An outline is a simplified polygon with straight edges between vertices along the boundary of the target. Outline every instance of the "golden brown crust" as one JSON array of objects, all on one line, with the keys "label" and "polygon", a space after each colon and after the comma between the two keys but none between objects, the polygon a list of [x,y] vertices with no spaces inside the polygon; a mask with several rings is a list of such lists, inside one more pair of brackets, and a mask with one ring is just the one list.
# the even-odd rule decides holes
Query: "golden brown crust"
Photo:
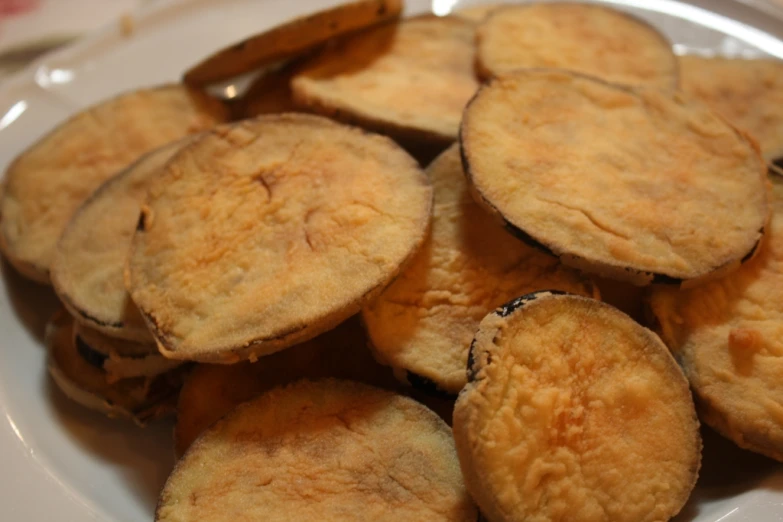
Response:
[{"label": "golden brown crust", "polygon": [[58,242],[51,268],[52,284],[60,299],[77,321],[113,337],[150,344],[154,343],[153,337],[125,289],[123,272],[132,237],[138,222],[142,203],[145,201],[150,180],[162,173],[163,166],[171,157],[190,141],[189,137],[159,148],[143,156],[131,165],[102,184],[79,208],[69,222]]},{"label": "golden brown crust", "polygon": [[293,94],[296,103],[314,111],[344,121],[357,124],[405,140],[434,142],[448,144],[456,138],[463,108],[478,87],[473,71],[474,27],[470,22],[454,17],[419,16],[394,24],[387,24],[356,34],[337,43],[306,62],[292,81]]},{"label": "golden brown crust", "polygon": [[681,89],[686,93],[702,101],[724,116],[736,126],[750,133],[759,143],[763,154],[768,161],[783,157],[783,61],[768,59],[746,59],[710,58],[695,56],[681,56],[680,60],[681,76]]},{"label": "golden brown crust", "polygon": [[298,18],[254,36],[219,51],[188,70],[183,77],[184,82],[191,85],[201,86],[227,79],[263,66],[296,56],[311,50],[332,38],[399,17],[403,6],[402,0],[354,0],[331,8]]},{"label": "golden brown crust", "polygon": [[484,79],[500,75],[522,68],[558,68],[599,77],[605,80],[626,85],[642,85],[670,90],[676,88],[678,79],[678,63],[670,42],[654,27],[623,12],[595,4],[556,2],[503,7],[493,11],[479,26],[477,32],[477,70]]},{"label": "golden brown crust", "polygon": [[156,515],[158,522],[258,520],[269,521],[309,520],[348,522],[418,520],[474,522],[478,514],[464,487],[450,429],[437,415],[411,399],[349,381],[326,380],[317,382],[303,381],[270,391],[252,401],[240,406],[209,429],[193,444],[176,466],[161,493]]},{"label": "golden brown crust", "polygon": [[41,282],[49,282],[49,270],[58,240],[69,219],[82,202],[103,182],[146,152],[189,134],[201,131],[227,119],[227,113],[222,103],[198,91],[180,86],[172,85],[129,92],[102,102],[68,119],[17,157],[6,170],[5,186],[0,203],[0,250],[20,272]]},{"label": "golden brown crust", "polygon": [[783,399],[780,383],[783,378],[783,326],[780,319],[783,307],[783,182],[777,179],[774,184],[774,213],[764,240],[756,257],[725,278],[685,291],[661,288],[654,290],[651,300],[651,309],[657,321],[660,334],[680,363],[693,388],[701,419],[741,447],[783,461],[783,414],[780,409]]},{"label": "golden brown crust", "polygon": [[471,350],[470,382],[459,396],[454,412],[454,434],[466,485],[483,513],[492,522],[578,520],[584,522],[648,522],[669,520],[684,506],[697,480],[701,457],[699,426],[686,380],[659,337],[610,306],[584,297],[538,292],[510,302],[482,320]]},{"label": "golden brown crust", "polygon": [[404,381],[415,385],[422,378],[432,382],[439,390],[455,396],[465,384],[468,348],[480,321],[486,314],[514,297],[537,290],[554,289],[598,297],[590,281],[560,264],[556,259],[523,244],[508,233],[472,200],[460,161],[459,147],[456,143],[426,169],[434,188],[432,232],[410,266],[375,300],[363,308],[362,316],[378,359],[393,367]]},{"label": "golden brown crust", "polygon": [[733,271],[752,253],[761,237],[769,212],[766,167],[754,143],[700,103],[677,95],[670,97],[656,91],[636,91],[615,86],[588,77],[556,71],[530,70],[507,75],[484,86],[465,111],[461,133],[463,158],[476,200],[523,237],[559,256],[564,263],[605,276],[642,285],[657,282],[693,284]]},{"label": "golden brown crust", "polygon": [[431,209],[432,188],[416,162],[388,138],[341,125],[320,117],[298,114],[261,117],[217,128],[178,154],[150,190],[142,226],[136,231],[126,273],[126,285],[157,339],[162,353],[172,358],[214,362],[232,362],[277,351],[325,332],[359,311],[361,305],[382,290],[420,246],[427,232]]}]

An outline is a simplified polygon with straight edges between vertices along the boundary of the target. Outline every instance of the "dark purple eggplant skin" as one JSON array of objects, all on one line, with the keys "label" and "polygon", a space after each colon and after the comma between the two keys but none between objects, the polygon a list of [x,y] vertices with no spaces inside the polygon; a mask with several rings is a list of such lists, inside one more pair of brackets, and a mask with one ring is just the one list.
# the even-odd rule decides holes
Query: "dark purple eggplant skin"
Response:
[{"label": "dark purple eggplant skin", "polygon": [[91,348],[80,336],[76,336],[75,340],[77,352],[82,359],[92,366],[103,371],[104,370],[103,365],[108,358],[109,357]]}]

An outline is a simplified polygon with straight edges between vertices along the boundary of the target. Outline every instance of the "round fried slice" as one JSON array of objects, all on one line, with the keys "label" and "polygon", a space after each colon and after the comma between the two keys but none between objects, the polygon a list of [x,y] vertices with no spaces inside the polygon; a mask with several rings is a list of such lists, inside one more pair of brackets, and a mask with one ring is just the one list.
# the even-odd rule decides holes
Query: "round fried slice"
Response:
[{"label": "round fried slice", "polygon": [[686,93],[701,100],[726,117],[736,126],[749,132],[759,143],[764,155],[769,161],[783,157],[783,61],[760,59],[755,60],[745,59],[711,58],[696,56],[681,56],[680,60],[681,78],[681,89]]},{"label": "round fried slice", "polygon": [[72,315],[80,322],[113,337],[145,343],[154,343],[152,336],[125,289],[123,272],[132,237],[139,219],[141,205],[145,201],[150,180],[161,174],[164,164],[192,138],[188,137],[158,149],[145,155],[129,167],[111,178],[98,188],[76,212],[63,233],[58,243],[51,269],[52,284],[60,299]]},{"label": "round fried slice", "polygon": [[584,76],[549,70],[529,70],[498,78],[484,86],[466,110],[461,132],[463,158],[476,198],[522,237],[559,256],[564,263],[616,279],[643,285],[652,282],[693,284],[734,271],[760,240],[769,212],[765,164],[753,142],[700,103],[676,95],[672,97],[656,91],[631,91]]},{"label": "round fried slice", "polygon": [[348,379],[391,390],[399,386],[389,370],[375,361],[367,347],[364,333],[357,316],[343,323],[336,328],[313,339],[279,352],[261,358],[255,363],[245,362],[228,365],[200,364],[188,375],[181,390],[177,407],[177,421],[174,432],[175,446],[178,455],[182,455],[199,434],[239,404],[277,386],[290,383],[303,378],[315,379],[329,377]]},{"label": "round fried slice", "polygon": [[455,140],[464,107],[479,86],[473,71],[474,49],[474,24],[455,17],[423,16],[373,28],[342,40],[305,63],[292,81],[293,96],[296,102],[316,112],[392,135],[397,139],[448,143]]},{"label": "round fried slice", "polygon": [[213,83],[233,77],[260,67],[299,55],[315,48],[332,38],[399,17],[403,6],[402,0],[359,0],[335,6],[331,8],[292,20],[221,50],[207,58],[187,71],[183,77],[185,83],[199,86]]},{"label": "round fried slice", "polygon": [[48,323],[45,339],[49,352],[48,369],[53,380],[68,398],[88,408],[103,413],[112,418],[127,418],[142,426],[149,421],[174,412],[177,391],[181,385],[183,372],[179,369],[151,378],[140,377],[109,383],[106,374],[102,368],[96,367],[96,361],[89,357],[85,358],[74,341],[73,329],[75,321],[66,313],[60,312]]},{"label": "round fried slice", "polygon": [[681,510],[696,482],[701,458],[699,426],[687,382],[668,350],[657,336],[611,306],[587,298],[550,292],[538,292],[516,299],[483,319],[471,348],[468,384],[459,396],[454,412],[454,434],[466,485],[485,516],[493,522],[529,521],[632,522],[667,521]]},{"label": "round fried slice", "polygon": [[408,154],[387,138],[311,115],[290,114],[261,117],[219,127],[179,153],[166,167],[166,173],[153,184],[141,224],[135,234],[125,279],[132,297],[153,330],[163,354],[171,358],[215,362],[230,362],[271,353],[327,331],[352,315],[386,286],[423,242],[430,220],[432,189],[425,174]]},{"label": "round fried slice", "polygon": [[594,293],[592,284],[572,270],[564,267],[554,258],[516,241],[472,200],[460,163],[459,146],[455,144],[434,161],[427,171],[434,188],[432,233],[409,267],[378,298],[363,309],[362,316],[378,358],[393,367],[403,381],[414,385],[429,382],[443,392],[454,395],[465,385],[468,348],[480,321],[486,314],[514,297],[537,290],[556,289],[590,296]]},{"label": "round fried slice", "polygon": [[651,308],[657,320],[662,337],[680,363],[691,384],[702,420],[741,447],[783,461],[783,391],[780,384],[783,380],[783,222],[783,181],[777,179],[774,184],[774,214],[757,256],[731,275],[703,286],[685,291],[657,288],[652,295]]},{"label": "round fried slice", "polygon": [[312,520],[349,522],[416,520],[439,522],[475,522],[477,512],[464,486],[450,429],[436,414],[412,399],[349,381],[325,380],[316,382],[304,381],[270,391],[252,401],[240,406],[206,431],[180,460],[163,488],[156,513],[157,522],[260,520],[268,521]]},{"label": "round fried slice", "polygon": [[522,68],[560,68],[599,77],[608,81],[625,85],[642,85],[670,90],[676,88],[678,79],[678,63],[670,42],[652,26],[623,12],[593,4],[567,3],[532,3],[527,5],[509,6],[493,10],[477,29],[477,70],[483,78],[500,75]]},{"label": "round fried slice", "polygon": [[111,384],[123,379],[139,377],[148,377],[152,378],[170,371],[181,365],[183,361],[171,360],[163,357],[157,350],[155,345],[111,338],[102,333],[78,323],[73,328],[74,340],[78,353],[88,362],[106,373],[106,380]]},{"label": "round fried slice", "polygon": [[198,132],[227,119],[228,115],[222,103],[196,90],[173,85],[130,92],[102,102],[73,116],[30,147],[13,161],[6,172],[5,185],[0,201],[0,250],[22,274],[38,281],[48,283],[50,266],[54,256],[57,242],[72,215],[87,197],[106,180],[147,152],[188,134]]}]

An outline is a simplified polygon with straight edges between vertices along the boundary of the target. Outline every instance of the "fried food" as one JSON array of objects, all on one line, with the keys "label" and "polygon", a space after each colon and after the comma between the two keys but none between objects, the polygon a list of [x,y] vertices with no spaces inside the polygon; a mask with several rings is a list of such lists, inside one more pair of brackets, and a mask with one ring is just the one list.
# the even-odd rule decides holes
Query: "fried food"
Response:
[{"label": "fried food", "polygon": [[52,283],[60,299],[72,315],[83,324],[113,337],[145,343],[154,343],[152,336],[125,289],[123,272],[132,237],[138,222],[142,203],[146,198],[150,181],[161,174],[164,164],[192,139],[188,137],[150,152],[104,183],[78,209],[66,227],[58,243],[51,269]]},{"label": "fried food", "polygon": [[475,506],[465,490],[450,429],[436,414],[411,399],[375,388],[347,381],[326,380],[317,382],[303,381],[270,391],[252,401],[240,406],[202,434],[178,463],[161,493],[156,515],[157,522],[260,520],[269,521],[312,520],[349,522],[413,520],[473,522],[478,518]]},{"label": "fried food", "polygon": [[483,21],[491,13],[495,10],[507,4],[500,3],[491,3],[487,4],[479,4],[457,9],[452,12],[453,15],[470,21],[476,23]]},{"label": "fried food", "polygon": [[332,38],[399,17],[404,3],[400,0],[356,0],[292,20],[219,51],[188,70],[183,77],[184,82],[191,85],[201,86],[230,78],[263,66],[291,58],[312,50]]},{"label": "fried food", "polygon": [[472,200],[461,165],[459,146],[455,144],[440,156],[427,170],[434,189],[432,232],[413,262],[378,298],[363,308],[362,316],[378,359],[391,366],[402,381],[418,386],[431,384],[437,391],[455,396],[465,384],[468,348],[480,321],[487,313],[516,296],[543,289],[556,289],[592,296],[595,290],[591,282],[570,269],[563,267],[556,259],[523,244],[511,236]]},{"label": "fried food", "polygon": [[651,300],[651,309],[657,321],[661,336],[678,360],[691,384],[702,421],[711,426],[741,447],[783,461],[783,390],[780,385],[783,375],[783,323],[780,318],[783,311],[783,181],[774,175],[773,216],[757,256],[731,275],[703,286],[684,291],[662,288],[654,290]]},{"label": "fried food", "polygon": [[426,176],[411,157],[387,138],[310,115],[290,114],[261,117],[217,128],[183,150],[166,166],[164,175],[156,179],[134,238],[126,273],[126,287],[153,331],[163,354],[170,358],[211,362],[234,362],[271,353],[322,334],[357,312],[365,302],[381,292],[423,242],[430,220],[432,189]]},{"label": "fried food", "polygon": [[49,269],[55,254],[57,241],[74,212],[98,186],[143,154],[183,136],[201,131],[227,119],[227,111],[219,101],[199,91],[180,86],[172,85],[129,92],[102,102],[71,117],[26,150],[13,161],[6,172],[5,185],[0,202],[0,250],[23,275],[43,283],[49,283]]},{"label": "fried food", "polygon": [[783,157],[783,62],[770,59],[745,59],[711,58],[696,56],[681,56],[680,60],[681,78],[681,89],[686,93],[702,101],[723,115],[736,126],[750,133],[759,143],[763,154],[767,160],[773,160]]},{"label": "fried food", "polygon": [[559,68],[590,75],[615,83],[626,85],[654,87],[669,90],[676,88],[678,79],[678,63],[670,42],[652,26],[625,13],[601,5],[560,2],[508,6],[492,11],[477,28],[477,69],[482,79],[497,76],[522,68]]},{"label": "fried food", "polygon": [[660,338],[609,305],[582,297],[538,291],[505,304],[482,321],[471,349],[468,384],[459,396],[454,412],[454,435],[466,485],[485,517],[492,522],[526,521],[635,522],[667,521],[681,510],[696,482],[702,453],[699,426],[687,382]]},{"label": "fried food", "polygon": [[455,140],[463,108],[479,86],[473,72],[474,50],[474,24],[455,17],[422,16],[376,27],[342,40],[304,63],[299,73],[294,76],[292,87],[295,102],[313,111],[384,133],[405,141],[421,141],[447,144]]},{"label": "fried food", "polygon": [[633,91],[579,75],[547,70],[519,71],[485,84],[466,110],[461,131],[463,158],[475,198],[522,238],[559,257],[566,264],[604,276],[643,285],[655,282],[692,285],[727,274],[752,255],[768,218],[769,206],[765,164],[753,142],[699,102],[654,91]]}]

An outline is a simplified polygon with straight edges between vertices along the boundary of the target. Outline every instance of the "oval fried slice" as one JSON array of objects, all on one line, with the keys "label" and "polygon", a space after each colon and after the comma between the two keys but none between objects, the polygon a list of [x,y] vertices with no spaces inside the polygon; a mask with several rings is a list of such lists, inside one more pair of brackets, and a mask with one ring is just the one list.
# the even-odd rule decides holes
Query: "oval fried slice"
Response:
[{"label": "oval fried slice", "polygon": [[337,5],[328,9],[298,18],[254,36],[219,51],[188,70],[182,78],[186,84],[201,86],[230,78],[263,66],[296,56],[311,50],[332,38],[399,17],[403,6],[402,0],[360,0]]},{"label": "oval fried slice", "polygon": [[783,62],[777,60],[712,58],[696,56],[681,56],[680,60],[681,78],[681,89],[686,93],[704,102],[723,115],[736,126],[749,132],[759,143],[766,159],[771,160],[783,157]]},{"label": "oval fried slice", "polygon": [[483,78],[500,75],[522,68],[555,68],[566,69],[625,85],[642,85],[666,89],[675,89],[678,78],[678,63],[670,42],[652,26],[623,12],[597,5],[573,3],[533,3],[526,5],[504,7],[492,11],[477,29],[477,70]]},{"label": "oval fried slice", "polygon": [[49,283],[49,269],[55,253],[56,245],[66,225],[76,210],[102,183],[145,153],[189,134],[201,131],[227,119],[228,115],[222,103],[198,91],[181,86],[173,85],[129,92],[100,103],[68,119],[17,157],[8,168],[0,201],[0,250],[23,275],[44,283]]},{"label": "oval fried slice", "polygon": [[331,377],[352,380],[391,390],[399,386],[390,371],[376,362],[366,345],[367,341],[358,318],[354,317],[334,329],[315,338],[282,351],[261,358],[255,363],[245,362],[229,365],[200,364],[186,378],[179,395],[174,436],[176,453],[181,456],[199,434],[238,405],[270,389],[304,378],[313,379]]},{"label": "oval fried slice", "polygon": [[463,108],[479,86],[473,71],[474,49],[474,24],[454,17],[423,16],[367,30],[340,41],[305,63],[292,82],[294,101],[316,112],[392,135],[397,139],[448,143],[456,139]]},{"label": "oval fried slice", "polygon": [[702,420],[741,447],[783,461],[783,391],[780,384],[783,380],[783,238],[783,181],[774,176],[774,212],[766,235],[755,258],[727,277],[687,291],[676,291],[672,289],[655,289],[651,299],[651,307],[663,339],[677,358],[690,382]]},{"label": "oval fried slice", "polygon": [[76,212],[65,229],[58,243],[51,269],[52,284],[60,299],[72,315],[80,322],[113,337],[145,343],[154,343],[153,337],[125,289],[123,273],[133,234],[138,222],[142,203],[146,198],[150,181],[162,173],[162,168],[171,157],[190,141],[189,137],[150,152],[100,186]]},{"label": "oval fried slice", "polygon": [[261,117],[217,128],[179,153],[152,186],[142,222],[136,231],[125,277],[130,294],[151,327],[163,354],[171,358],[215,362],[231,362],[270,353],[316,336],[358,312],[362,304],[382,290],[423,242],[430,220],[432,189],[426,176],[411,157],[389,139],[316,116],[289,114]]},{"label": "oval fried slice", "polygon": [[466,110],[461,132],[463,159],[476,199],[512,228],[519,237],[559,256],[564,263],[615,279],[642,285],[652,282],[693,284],[731,272],[752,252],[762,235],[769,213],[766,167],[754,143],[704,106],[678,94],[672,97],[653,90],[632,91],[583,76],[554,71],[532,69],[497,78],[481,89]]},{"label": "oval fried slice", "polygon": [[681,510],[696,483],[701,457],[699,426],[686,380],[660,338],[611,306],[584,297],[540,292],[518,298],[483,319],[471,348],[468,385],[461,392],[454,411],[454,436],[466,484],[485,517],[493,522],[522,521],[640,522],[667,521]]},{"label": "oval fried slice", "polygon": [[434,189],[433,217],[431,234],[409,267],[378,298],[363,309],[362,316],[378,358],[393,367],[402,381],[419,386],[421,380],[431,383],[442,392],[455,396],[465,384],[468,348],[480,321],[487,313],[516,296],[543,289],[557,289],[590,296],[593,292],[592,284],[572,270],[564,267],[554,258],[516,241],[472,200],[460,163],[459,146],[455,144],[440,156],[427,170]]},{"label": "oval fried slice", "polygon": [[104,370],[75,343],[75,337],[73,333],[74,321],[67,313],[59,312],[47,325],[45,342],[49,351],[48,370],[53,380],[68,398],[87,408],[98,411],[112,418],[127,418],[142,426],[151,420],[170,414],[174,412],[177,392],[182,382],[183,372],[179,370],[170,371],[153,378],[140,377],[120,380],[110,383]]},{"label": "oval fried slice", "polygon": [[411,399],[364,385],[347,381],[326,380],[316,382],[304,381],[270,391],[252,401],[240,406],[206,431],[180,460],[163,488],[156,513],[156,522],[260,520],[269,521],[312,520],[350,522],[416,520],[459,522],[474,522],[478,514],[464,487],[450,429],[436,414]]}]

